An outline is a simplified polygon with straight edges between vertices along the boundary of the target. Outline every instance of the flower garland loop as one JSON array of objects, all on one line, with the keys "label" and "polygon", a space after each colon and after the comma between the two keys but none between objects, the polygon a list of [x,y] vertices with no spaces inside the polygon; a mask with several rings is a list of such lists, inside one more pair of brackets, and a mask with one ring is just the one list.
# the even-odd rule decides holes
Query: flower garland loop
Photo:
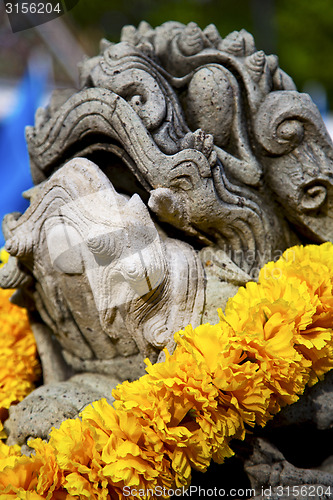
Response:
[{"label": "flower garland loop", "polygon": [[116,401],[112,407],[103,399],[85,408],[79,418],[64,421],[58,429],[52,428],[48,444],[38,438],[28,442],[36,453],[30,457],[22,456],[18,447],[0,446],[0,498],[59,499],[83,498],[92,499],[122,499],[124,487],[137,492],[127,498],[155,498],[151,491],[190,486],[191,468],[205,472],[211,460],[221,463],[234,452],[228,447],[232,438],[244,439],[247,430],[257,424],[263,426],[284,406],[296,402],[307,384],[313,385],[333,367],[333,244],[327,243],[321,245],[298,246],[287,250],[277,262],[270,262],[262,268],[257,283],[250,282],[228,301],[225,313],[219,310],[220,322],[215,325],[205,324],[193,329],[190,325],[175,335],[177,346],[172,356],[167,351],[165,362],[153,365],[147,360],[147,374],[133,383],[125,382],[112,391]]}]

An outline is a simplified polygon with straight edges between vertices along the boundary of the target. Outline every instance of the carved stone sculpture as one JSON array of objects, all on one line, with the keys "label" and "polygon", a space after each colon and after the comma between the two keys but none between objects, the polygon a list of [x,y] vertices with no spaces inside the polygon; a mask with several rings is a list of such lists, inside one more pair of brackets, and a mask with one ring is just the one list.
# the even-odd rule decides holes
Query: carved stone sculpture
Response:
[{"label": "carved stone sculpture", "polygon": [[[173,351],[173,333],[186,325],[217,320],[216,312],[236,290],[237,286],[255,278],[259,268],[294,243],[333,241],[333,147],[318,110],[308,95],[298,93],[291,78],[279,68],[277,57],[257,50],[252,36],[242,29],[222,39],[213,24],[202,31],[197,25],[168,22],[155,29],[142,22],[138,29],[126,25],[119,44],[102,41],[100,55],[84,61],[80,66],[81,90],[55,92],[48,107],[37,111],[35,125],[26,131],[32,174],[36,186],[24,195],[31,200],[27,213],[6,215],[3,226],[10,258],[0,273],[0,285],[4,288],[17,288],[13,301],[28,308],[43,366],[44,384],[11,411],[6,426],[10,442],[23,444],[31,434],[46,437],[50,427],[64,418],[77,414],[83,406],[103,395],[110,397],[111,390],[119,381],[138,378],[144,371],[143,359],[148,356],[153,362],[161,360],[164,346]],[[27,411],[39,421],[38,428],[32,429],[25,416]],[[52,401],[53,412],[42,411],[46,401]]]}]

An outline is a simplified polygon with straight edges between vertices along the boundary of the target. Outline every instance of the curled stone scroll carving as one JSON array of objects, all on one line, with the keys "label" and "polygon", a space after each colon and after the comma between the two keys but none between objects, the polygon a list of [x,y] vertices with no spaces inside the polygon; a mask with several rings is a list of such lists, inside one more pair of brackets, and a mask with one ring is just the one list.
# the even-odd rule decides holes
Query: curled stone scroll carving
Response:
[{"label": "curled stone scroll carving", "polygon": [[[309,96],[297,92],[293,80],[279,68],[277,57],[256,49],[253,37],[243,29],[222,38],[213,24],[201,30],[195,23],[168,22],[154,29],[144,22],[137,29],[127,25],[123,30],[120,43],[101,42],[101,54],[80,63],[81,88],[76,91],[55,91],[48,108],[37,110],[35,124],[26,131],[34,187],[24,195],[30,199],[30,208],[23,214],[9,214],[2,223],[10,259],[0,272],[0,286],[18,289],[11,300],[28,308],[44,368],[44,384],[11,411],[6,425],[10,442],[24,443],[31,434],[46,437],[50,426],[79,411],[83,405],[110,392],[119,381],[138,378],[144,371],[143,358],[148,357],[154,362],[163,359],[162,348],[173,349],[173,333],[191,322],[194,327],[204,321],[216,321],[216,308],[223,306],[239,285],[255,279],[259,268],[295,243],[333,241],[333,146],[319,112]],[[56,418],[41,412],[40,398],[52,402]],[[39,421],[38,429],[34,432],[24,418],[26,407]],[[70,390],[73,397],[68,407],[62,395]]]}]

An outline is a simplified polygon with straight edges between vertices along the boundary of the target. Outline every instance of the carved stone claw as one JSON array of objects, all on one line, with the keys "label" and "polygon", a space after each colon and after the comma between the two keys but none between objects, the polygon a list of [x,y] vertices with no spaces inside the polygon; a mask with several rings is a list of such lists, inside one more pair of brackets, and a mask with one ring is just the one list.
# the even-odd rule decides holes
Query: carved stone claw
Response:
[{"label": "carved stone claw", "polygon": [[205,45],[204,40],[205,38],[201,30],[196,23],[190,22],[181,33],[179,39],[178,45],[181,52],[186,56],[191,56],[198,53],[203,49]]}]

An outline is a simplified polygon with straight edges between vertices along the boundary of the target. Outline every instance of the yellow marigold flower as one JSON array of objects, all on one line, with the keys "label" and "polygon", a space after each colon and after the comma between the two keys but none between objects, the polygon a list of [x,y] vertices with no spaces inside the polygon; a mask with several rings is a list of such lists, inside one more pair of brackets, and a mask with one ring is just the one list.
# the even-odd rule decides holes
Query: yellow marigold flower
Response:
[{"label": "yellow marigold flower", "polygon": [[[11,500],[9,499],[18,500],[43,500],[46,498],[42,496],[41,496],[37,493],[33,491],[27,491],[21,488],[20,489],[10,490],[7,487],[6,492],[2,493],[0,493],[0,500]],[[55,499],[53,500],[56,500],[56,497],[52,497]],[[59,500],[63,500],[60,498],[59,496]],[[62,497],[65,498],[67,497]]]},{"label": "yellow marigold flower", "polygon": [[322,324],[316,326],[328,327],[332,325],[332,318],[333,298],[332,291],[333,277],[332,262],[333,246],[330,242],[322,245],[295,246],[287,250],[277,262],[269,262],[261,271],[259,277],[259,282],[266,285],[272,275],[283,275],[288,279],[293,278],[305,283],[312,298],[317,300],[317,309],[312,322],[320,320]]},{"label": "yellow marigold flower", "polygon": [[218,393],[217,389],[212,383],[210,374],[204,371],[196,362],[191,354],[178,346],[172,356],[166,353],[166,362],[152,365],[148,362],[147,371],[147,385],[154,388],[155,398],[163,403],[163,407],[156,407],[158,415],[156,430],[163,442],[167,443],[168,449],[172,450],[171,458],[173,469],[177,471],[176,480],[177,484],[187,485],[190,479],[190,466],[202,471],[206,470],[210,462],[214,444],[214,436],[221,431],[223,424],[217,418],[216,414],[218,405],[217,401]]},{"label": "yellow marigold flower", "polygon": [[[171,487],[174,481],[178,484],[187,484],[190,477],[190,464],[186,467],[186,475],[175,473],[175,479],[169,469],[175,448],[180,447],[185,449],[192,432],[184,425],[178,425],[187,413],[188,405],[184,394],[184,408],[180,408],[181,400],[177,400],[177,395],[169,399],[157,384],[151,383],[148,375],[133,383],[124,383],[113,392],[114,397],[120,400],[113,403],[118,413],[122,415],[126,413],[135,417],[135,421],[129,428],[134,432],[140,432],[140,440],[136,440],[142,450],[142,457],[147,461],[147,465],[156,463],[160,472],[156,478],[150,479],[157,485]],[[151,450],[152,455],[145,453],[146,449]],[[125,436],[128,429],[124,428],[122,432]],[[122,426],[121,419],[118,424]],[[149,487],[153,486],[152,482]]]},{"label": "yellow marigold flower", "polygon": [[[253,392],[254,384],[247,388],[246,381],[252,377],[256,378],[256,368],[248,363],[245,369],[237,364],[242,362],[242,348],[234,349],[233,344],[234,338],[226,348],[227,335],[222,341],[222,332],[220,326],[203,325],[194,331],[189,327],[175,338],[179,344],[172,356],[166,353],[166,362],[152,365],[148,361],[148,375],[133,383],[122,384],[113,394],[118,401],[114,404],[117,409],[123,408],[142,416],[156,431],[161,440],[168,445],[168,450],[172,449],[171,461],[176,477],[183,485],[185,479],[189,478],[190,466],[203,471],[209,464],[212,455],[222,461],[224,457],[232,454],[227,442],[233,437],[240,437],[244,435],[244,420],[254,423],[255,413],[248,411],[249,407],[257,409],[259,414],[266,412],[262,400],[267,400],[266,407],[269,401],[270,391],[261,384],[256,386],[258,390]],[[206,351],[207,360],[198,349],[201,345]],[[191,345],[190,340],[197,334],[197,345]],[[222,373],[221,362],[227,373]],[[233,360],[229,352],[229,347],[233,354]],[[229,390],[229,397],[223,393]]]},{"label": "yellow marigold flower", "polygon": [[4,431],[2,422],[0,420],[0,470],[2,470],[2,460],[7,458],[11,456],[21,456],[20,446],[17,445],[11,446],[6,445],[2,440],[7,438],[5,431]]},{"label": "yellow marigold flower", "polygon": [[[14,290],[4,290],[0,289],[0,386],[0,420],[7,418],[7,410],[10,405],[22,400],[28,394],[34,389],[34,383],[38,378],[40,374],[40,368],[37,358],[37,354],[35,340],[30,328],[26,311],[9,302],[9,300]],[[0,268],[8,261],[9,255],[4,249],[0,249]]]},{"label": "yellow marigold flower", "polygon": [[93,436],[96,444],[96,451],[101,452],[113,431],[113,428],[115,420],[115,410],[113,406],[109,404],[105,398],[101,399],[88,406],[80,414],[82,421],[89,425],[89,429]]},{"label": "yellow marigold flower", "polygon": [[0,444],[2,439],[6,439],[7,436],[5,430],[4,430],[2,422],[0,420]]},{"label": "yellow marigold flower", "polygon": [[[149,463],[157,462],[159,472],[157,478],[150,478],[149,488],[153,487],[152,481],[155,481],[155,485],[161,485],[170,488],[174,482],[178,485],[187,485],[190,479],[191,467],[186,457],[185,451],[192,434],[198,427],[190,430],[187,424],[180,423],[187,415],[192,406],[188,401],[185,392],[183,398],[175,393],[169,398],[165,391],[169,390],[160,383],[159,377],[155,382],[147,375],[136,382],[122,384],[112,394],[119,400],[114,403],[118,413],[123,414],[127,412],[135,417],[137,430],[140,434],[140,440],[135,440],[143,450],[140,455]],[[144,450],[148,448],[154,455],[147,454]],[[171,459],[173,474],[169,469]],[[128,431],[124,428],[123,434]],[[160,366],[166,364],[161,362]],[[194,419],[189,419],[192,423]]]},{"label": "yellow marigold flower", "polygon": [[[266,303],[271,304],[275,303],[283,316],[283,324],[292,324],[296,328],[295,335],[299,334],[305,330],[311,323],[319,303],[318,297],[311,296],[305,283],[300,282],[300,280],[294,278],[281,275],[279,279],[268,279],[258,283],[250,282],[245,286],[239,289],[236,295],[229,300],[226,307],[226,315],[234,330],[243,330],[247,327],[249,319],[252,317],[252,312],[262,304]],[[295,338],[295,342],[306,343],[306,337]],[[307,344],[312,347],[313,343],[310,342]]]}]

